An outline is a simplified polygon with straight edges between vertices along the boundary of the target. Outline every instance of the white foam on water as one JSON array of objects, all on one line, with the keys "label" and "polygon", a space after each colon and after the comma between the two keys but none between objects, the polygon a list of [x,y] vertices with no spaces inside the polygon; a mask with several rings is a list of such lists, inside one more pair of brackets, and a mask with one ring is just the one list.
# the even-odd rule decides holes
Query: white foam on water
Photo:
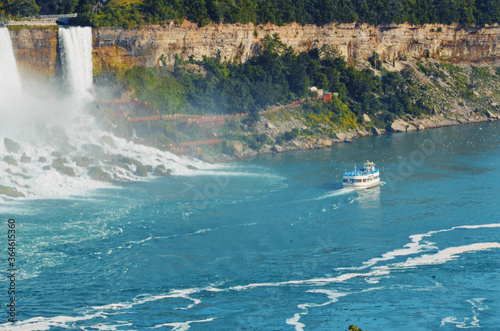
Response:
[{"label": "white foam on water", "polygon": [[18,331],[45,330],[49,330],[54,327],[63,328],[71,328],[74,323],[87,320],[91,320],[99,317],[103,317],[104,315],[100,313],[95,314],[72,317],[68,316],[59,316],[47,318],[45,317],[36,317],[14,323],[8,323],[0,324],[0,330]]},{"label": "white foam on water", "polygon": [[352,273],[342,274],[338,276],[334,277],[330,277],[316,278],[301,280],[294,280],[279,282],[258,283],[254,283],[246,285],[233,286],[226,289],[227,290],[232,290],[239,291],[251,289],[261,287],[276,287],[294,285],[325,285],[331,283],[342,283],[353,278],[363,277],[373,277],[387,275],[391,272],[387,270],[378,269],[365,273]]},{"label": "white foam on water", "polygon": [[295,331],[304,331],[305,324],[299,322],[300,318],[304,315],[308,315],[309,308],[312,308],[326,306],[338,301],[338,298],[348,295],[350,293],[343,293],[332,290],[320,289],[315,289],[313,290],[308,290],[307,293],[319,293],[327,295],[329,300],[326,302],[318,304],[314,303],[310,303],[300,304],[298,306],[299,309],[306,310],[303,312],[294,314],[294,317],[286,320],[286,324],[295,326]]},{"label": "white foam on water", "polygon": [[469,328],[482,328],[479,324],[480,320],[479,319],[479,315],[478,310],[484,310],[489,308],[487,306],[483,307],[478,307],[478,304],[481,305],[484,298],[474,298],[466,301],[472,305],[472,318],[466,317],[462,319],[464,320],[459,322],[457,317],[452,316],[446,317],[441,320],[440,327],[442,327],[448,324],[454,324],[456,328],[466,329]]},{"label": "white foam on water", "polygon": [[208,319],[198,320],[188,321],[184,322],[170,323],[160,324],[153,327],[148,328],[151,329],[156,329],[160,328],[162,329],[166,327],[172,327],[172,331],[185,331],[190,329],[190,324],[195,323],[204,323],[213,321],[213,320],[217,318],[206,318]]},{"label": "white foam on water", "polygon": [[[203,292],[214,292],[243,291],[261,287],[274,287],[304,285],[322,286],[333,283],[343,283],[354,278],[362,278],[368,281],[387,276],[394,270],[413,268],[420,266],[442,264],[457,258],[463,253],[482,251],[500,247],[500,243],[494,242],[488,243],[477,243],[461,246],[445,248],[434,254],[425,254],[415,258],[409,258],[404,262],[381,266],[372,266],[370,271],[363,273],[351,273],[341,274],[337,276],[275,282],[254,283],[221,288],[213,284],[203,288],[194,288],[178,290],[171,290],[168,294],[156,295],[144,294],[136,297],[131,301],[92,307],[92,311],[88,311],[85,315],[78,317],[58,317],[50,319],[44,318],[31,319],[16,324],[17,330],[46,330],[53,326],[66,326],[68,322],[72,322],[100,317],[110,313],[124,310],[153,301],[175,298],[183,298],[193,302],[185,307],[174,308],[186,310],[202,303],[201,299],[191,297],[195,294]],[[301,316],[306,315],[310,308],[325,306],[335,302],[340,298],[349,294],[325,289],[313,289],[306,292],[327,294],[329,300],[322,303],[306,303],[298,305],[299,309],[306,311],[294,314],[294,317],[287,319],[286,323],[294,326],[296,330],[303,330],[305,326],[300,320]],[[475,312],[469,326],[467,317],[463,322],[458,322],[455,317],[447,317],[442,320],[442,325],[449,323],[454,324],[459,328],[478,327],[479,320]],[[187,321],[189,322],[169,323],[158,325],[152,328],[159,328],[168,326],[182,330],[188,330],[190,324],[198,321]],[[472,299],[471,303],[474,312],[488,308],[482,304],[482,299]],[[420,242],[424,236],[429,234],[412,236],[415,242]],[[490,224],[481,226],[477,224],[471,228],[492,227],[497,226]],[[366,289],[361,292],[379,289],[381,287]],[[213,317],[199,321],[212,321]],[[454,228],[470,228],[468,226]],[[435,233],[440,231],[431,231]]]},{"label": "white foam on water", "polygon": [[485,303],[484,305],[483,301],[487,299],[485,298],[473,298],[470,300],[465,300],[472,305],[472,309],[475,310],[481,311],[490,309],[489,308]]},{"label": "white foam on water", "polygon": [[[27,320],[16,322],[15,324],[9,323],[0,324],[0,330],[49,330],[53,327],[68,328],[73,328],[74,323],[99,318],[104,318],[108,315],[118,311],[129,309],[135,306],[142,305],[147,303],[170,298],[181,298],[189,300],[193,302],[186,307],[180,307],[175,309],[189,309],[201,303],[201,300],[189,297],[189,294],[198,293],[201,289],[193,288],[195,289],[177,290],[172,290],[169,294],[159,295],[142,294],[136,297],[131,301],[127,302],[114,303],[101,306],[96,306],[86,310],[84,314],[80,316],[58,316],[49,318],[39,317],[31,318]],[[165,326],[174,326],[178,324],[184,330],[188,330],[191,323],[208,322],[215,318],[210,318],[204,320],[162,324]],[[100,330],[113,330],[132,324],[124,322],[124,324],[116,325],[97,324],[92,326]],[[161,326],[155,326],[150,329],[161,328]]]},{"label": "white foam on water", "polygon": [[123,328],[128,326],[132,326],[132,323],[127,323],[116,325],[110,325],[99,323],[100,324],[90,325],[88,328],[92,330],[94,329],[103,331],[118,330],[123,330]]},{"label": "white foam on water", "polygon": [[412,258],[408,258],[407,261],[393,264],[389,267],[396,269],[405,268],[414,268],[420,266],[440,264],[443,264],[451,260],[457,259],[460,255],[464,253],[488,250],[494,248],[500,248],[500,243],[496,242],[489,242],[487,243],[477,243],[468,245],[453,247],[446,248],[441,250],[434,254],[425,254],[418,257]]},{"label": "white foam on water", "polygon": [[210,232],[213,230],[209,228],[205,229],[202,229],[195,232],[194,234],[200,234],[208,232]]},{"label": "white foam on water", "polygon": [[[95,306],[91,308],[101,312],[129,309],[133,307],[138,305],[142,305],[146,303],[171,298],[181,298],[189,300],[193,302],[193,304],[188,305],[189,308],[201,303],[201,300],[189,297],[192,294],[202,291],[196,287],[191,289],[177,290],[173,290],[166,294],[157,295],[145,294],[140,295],[136,297],[131,301],[118,303],[114,303],[102,306]],[[184,307],[180,307],[176,309],[189,309]]]},{"label": "white foam on water", "polygon": [[440,327],[442,327],[446,325],[447,324],[451,324],[455,325],[455,327],[460,329],[475,328],[479,328],[479,321],[475,315],[472,319],[469,324],[469,318],[465,318],[460,322],[457,317],[450,316],[450,317],[443,318],[441,321]]},{"label": "white foam on water", "polygon": [[459,229],[470,229],[493,228],[500,228],[500,223],[491,223],[493,224],[471,225],[457,226],[447,229],[431,231],[423,234],[417,234],[409,236],[411,242],[407,244],[401,249],[397,249],[383,254],[381,257],[373,258],[363,263],[363,266],[359,267],[354,267],[338,268],[335,270],[362,270],[373,266],[383,261],[393,260],[398,257],[412,255],[431,250],[438,249],[433,242],[424,242],[423,239],[434,235],[440,233],[453,231]]},{"label": "white foam on water", "polygon": [[[186,175],[196,175],[219,176],[243,177],[252,177],[265,178],[281,180],[285,180],[285,178],[278,175],[266,173],[258,173],[239,171],[227,171],[228,167],[223,165],[219,165],[219,169],[215,168],[217,165],[209,165],[216,169],[202,168],[195,172],[187,172]],[[178,174],[183,176],[183,173]]]},{"label": "white foam on water", "polygon": [[473,298],[465,301],[471,304],[472,314],[472,318],[465,317],[462,321],[458,321],[458,318],[453,316],[449,316],[442,319],[440,326],[442,327],[448,324],[454,324],[456,328],[480,328],[479,321],[480,323],[479,316],[479,312],[490,308],[482,302],[487,299],[483,298]]},{"label": "white foam on water", "polygon": [[154,238],[150,234],[147,238],[137,241],[130,241],[124,244],[129,246],[126,247],[131,249],[132,245],[139,245],[144,243]]}]

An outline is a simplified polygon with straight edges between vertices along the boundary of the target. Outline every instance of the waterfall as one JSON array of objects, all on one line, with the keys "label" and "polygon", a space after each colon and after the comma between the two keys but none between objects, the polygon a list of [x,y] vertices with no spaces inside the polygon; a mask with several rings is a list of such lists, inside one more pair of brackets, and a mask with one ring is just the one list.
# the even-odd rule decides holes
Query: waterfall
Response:
[{"label": "waterfall", "polygon": [[8,29],[5,27],[1,27],[0,30],[0,95],[2,100],[9,99],[13,96],[21,94],[21,85],[13,50],[11,39]]},{"label": "waterfall", "polygon": [[72,195],[84,195],[92,189],[111,186],[111,182],[135,180],[158,175],[162,176],[170,174],[185,175],[197,174],[198,169],[208,169],[210,166],[200,161],[185,159],[164,151],[142,145],[114,136],[112,132],[101,130],[98,124],[100,120],[85,112],[94,105],[87,103],[92,100],[91,90],[93,85],[92,73],[92,28],[69,27],[59,29],[59,41],[63,76],[71,92],[70,96],[59,92],[59,83],[26,75],[26,83],[21,90],[9,33],[6,28],[0,28],[0,207],[3,201],[19,197],[37,198],[64,197]]},{"label": "waterfall", "polygon": [[59,27],[59,40],[61,53],[62,67],[63,74],[69,87],[71,92],[76,96],[85,99],[91,98],[90,90],[91,90],[93,83],[92,52],[92,31],[90,27]]}]

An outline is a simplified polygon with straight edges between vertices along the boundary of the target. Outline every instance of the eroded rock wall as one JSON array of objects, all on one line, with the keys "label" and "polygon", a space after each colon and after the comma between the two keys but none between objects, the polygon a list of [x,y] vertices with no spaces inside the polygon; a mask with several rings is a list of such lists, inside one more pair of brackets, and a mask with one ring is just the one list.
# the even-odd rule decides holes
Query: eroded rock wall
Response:
[{"label": "eroded rock wall", "polygon": [[[422,26],[415,26],[406,24],[376,27],[364,24],[331,24],[320,27],[309,25],[290,24],[285,26],[244,24],[222,25],[211,25],[201,28],[186,21],[181,25],[148,26],[127,30],[111,28],[99,28],[93,30],[93,52],[95,73],[99,74],[103,70],[125,70],[133,66],[150,66],[173,65],[176,56],[186,59],[192,56],[196,59],[200,59],[204,56],[218,56],[227,61],[232,60],[245,61],[260,51],[261,41],[264,36],[278,34],[283,42],[291,46],[298,52],[329,44],[335,47],[349,60],[369,58],[375,50],[383,61],[390,62],[412,57],[420,58],[425,57],[441,58],[459,62],[469,62],[485,60],[495,60],[500,58],[500,27],[496,24],[492,26],[476,27],[431,24]],[[57,30],[49,29],[25,28],[11,32],[15,54],[20,68],[37,71],[50,75],[54,75],[57,58]]]},{"label": "eroded rock wall", "polygon": [[14,52],[18,68],[24,71],[34,72],[49,76],[54,76],[57,65],[58,58],[57,54],[58,34],[58,30],[53,28],[21,28],[19,29],[11,29],[10,32]]}]

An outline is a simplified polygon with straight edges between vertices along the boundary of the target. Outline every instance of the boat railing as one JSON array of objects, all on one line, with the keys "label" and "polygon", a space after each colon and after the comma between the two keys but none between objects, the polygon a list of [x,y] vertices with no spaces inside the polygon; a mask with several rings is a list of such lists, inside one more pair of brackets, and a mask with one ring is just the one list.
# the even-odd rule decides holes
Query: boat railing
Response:
[{"label": "boat railing", "polygon": [[373,174],[380,171],[376,168],[375,167],[373,171],[365,171],[359,170],[355,171],[347,172],[344,173],[345,176],[355,176],[366,175]]}]

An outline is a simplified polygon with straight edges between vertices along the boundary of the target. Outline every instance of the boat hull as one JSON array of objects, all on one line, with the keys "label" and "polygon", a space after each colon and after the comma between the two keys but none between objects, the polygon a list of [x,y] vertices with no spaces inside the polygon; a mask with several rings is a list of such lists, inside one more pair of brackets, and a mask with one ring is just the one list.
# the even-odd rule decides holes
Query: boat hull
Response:
[{"label": "boat hull", "polygon": [[377,178],[369,182],[358,182],[354,183],[350,182],[349,183],[343,182],[343,187],[350,188],[368,188],[373,187],[379,185],[380,181],[380,178]]}]

